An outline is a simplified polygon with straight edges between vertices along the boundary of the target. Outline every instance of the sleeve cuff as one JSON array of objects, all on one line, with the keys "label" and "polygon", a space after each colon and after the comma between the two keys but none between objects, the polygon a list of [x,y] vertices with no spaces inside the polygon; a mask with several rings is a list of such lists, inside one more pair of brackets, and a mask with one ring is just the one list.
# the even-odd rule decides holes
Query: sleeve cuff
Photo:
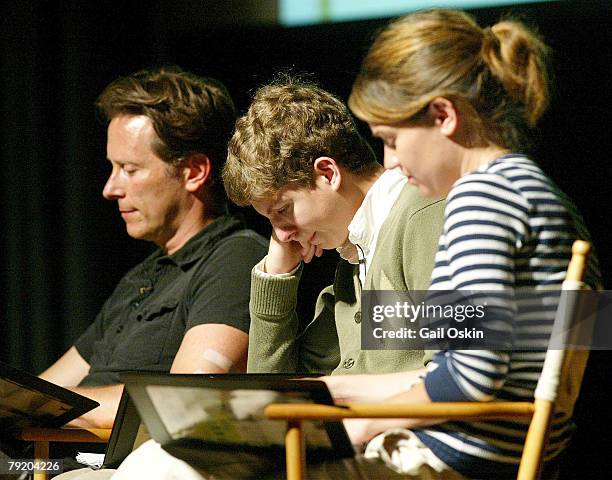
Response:
[{"label": "sleeve cuff", "polygon": [[270,316],[284,316],[294,311],[297,303],[297,295],[299,283],[303,267],[301,264],[292,272],[285,274],[273,275],[261,271],[258,264],[253,268],[251,278],[251,291],[250,308],[251,312],[257,315]]},{"label": "sleeve cuff", "polygon": [[457,384],[455,379],[450,370],[451,357],[449,352],[438,352],[430,363],[429,368],[424,380],[426,391],[432,401],[437,402],[468,401],[473,401],[473,399],[467,396]]}]

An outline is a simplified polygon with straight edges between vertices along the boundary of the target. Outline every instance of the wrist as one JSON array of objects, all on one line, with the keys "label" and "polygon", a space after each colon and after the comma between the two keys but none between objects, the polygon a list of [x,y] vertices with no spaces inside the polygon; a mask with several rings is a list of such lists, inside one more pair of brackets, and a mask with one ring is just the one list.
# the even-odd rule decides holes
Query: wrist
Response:
[{"label": "wrist", "polygon": [[263,271],[270,274],[274,275],[290,273],[294,271],[299,265],[301,261],[301,258],[295,259],[280,259],[274,258],[269,255],[265,259],[263,265]]}]

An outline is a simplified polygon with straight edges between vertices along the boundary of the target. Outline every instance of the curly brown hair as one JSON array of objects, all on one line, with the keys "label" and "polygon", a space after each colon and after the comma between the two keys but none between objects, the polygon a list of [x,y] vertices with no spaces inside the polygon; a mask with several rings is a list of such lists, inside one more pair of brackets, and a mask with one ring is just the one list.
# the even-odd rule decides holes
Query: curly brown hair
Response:
[{"label": "curly brown hair", "polygon": [[249,205],[255,200],[270,198],[289,184],[299,187],[314,187],[314,161],[321,156],[330,157],[350,172],[357,174],[371,174],[379,167],[372,149],[359,133],[352,117],[345,104],[333,95],[310,82],[285,75],[257,91],[246,114],[237,120],[235,131],[228,145],[228,158],[223,171],[223,180],[229,198],[239,205]]}]

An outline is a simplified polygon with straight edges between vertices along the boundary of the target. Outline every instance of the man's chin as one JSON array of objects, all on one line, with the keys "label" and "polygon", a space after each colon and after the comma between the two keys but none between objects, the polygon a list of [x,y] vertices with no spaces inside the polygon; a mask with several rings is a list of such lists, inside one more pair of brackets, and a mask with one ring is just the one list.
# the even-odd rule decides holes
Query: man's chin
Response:
[{"label": "man's chin", "polygon": [[144,232],[140,229],[132,227],[131,228],[129,224],[127,225],[126,226],[126,231],[129,236],[134,239],[139,240],[143,240],[147,241],[151,239],[148,237],[146,232]]}]

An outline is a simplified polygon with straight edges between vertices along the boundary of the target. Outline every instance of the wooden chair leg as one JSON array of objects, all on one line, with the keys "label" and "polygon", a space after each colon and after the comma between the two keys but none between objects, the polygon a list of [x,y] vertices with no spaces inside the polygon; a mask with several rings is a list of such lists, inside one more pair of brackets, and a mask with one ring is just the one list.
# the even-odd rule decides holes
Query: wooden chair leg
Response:
[{"label": "wooden chair leg", "polygon": [[288,421],[287,431],[285,436],[286,452],[287,480],[305,480],[305,445],[304,434],[301,421],[297,420]]},{"label": "wooden chair leg", "polygon": [[[35,441],[34,444],[34,463],[41,463],[49,461],[49,441]],[[33,480],[48,480],[48,475],[46,471],[36,471],[35,469],[33,476]]]},{"label": "wooden chair leg", "polygon": [[545,445],[547,443],[546,439],[549,428],[554,406],[552,402],[545,400],[535,399],[535,411],[528,430],[524,446],[524,450],[520,464],[518,473],[517,480],[538,480],[540,476]]}]

